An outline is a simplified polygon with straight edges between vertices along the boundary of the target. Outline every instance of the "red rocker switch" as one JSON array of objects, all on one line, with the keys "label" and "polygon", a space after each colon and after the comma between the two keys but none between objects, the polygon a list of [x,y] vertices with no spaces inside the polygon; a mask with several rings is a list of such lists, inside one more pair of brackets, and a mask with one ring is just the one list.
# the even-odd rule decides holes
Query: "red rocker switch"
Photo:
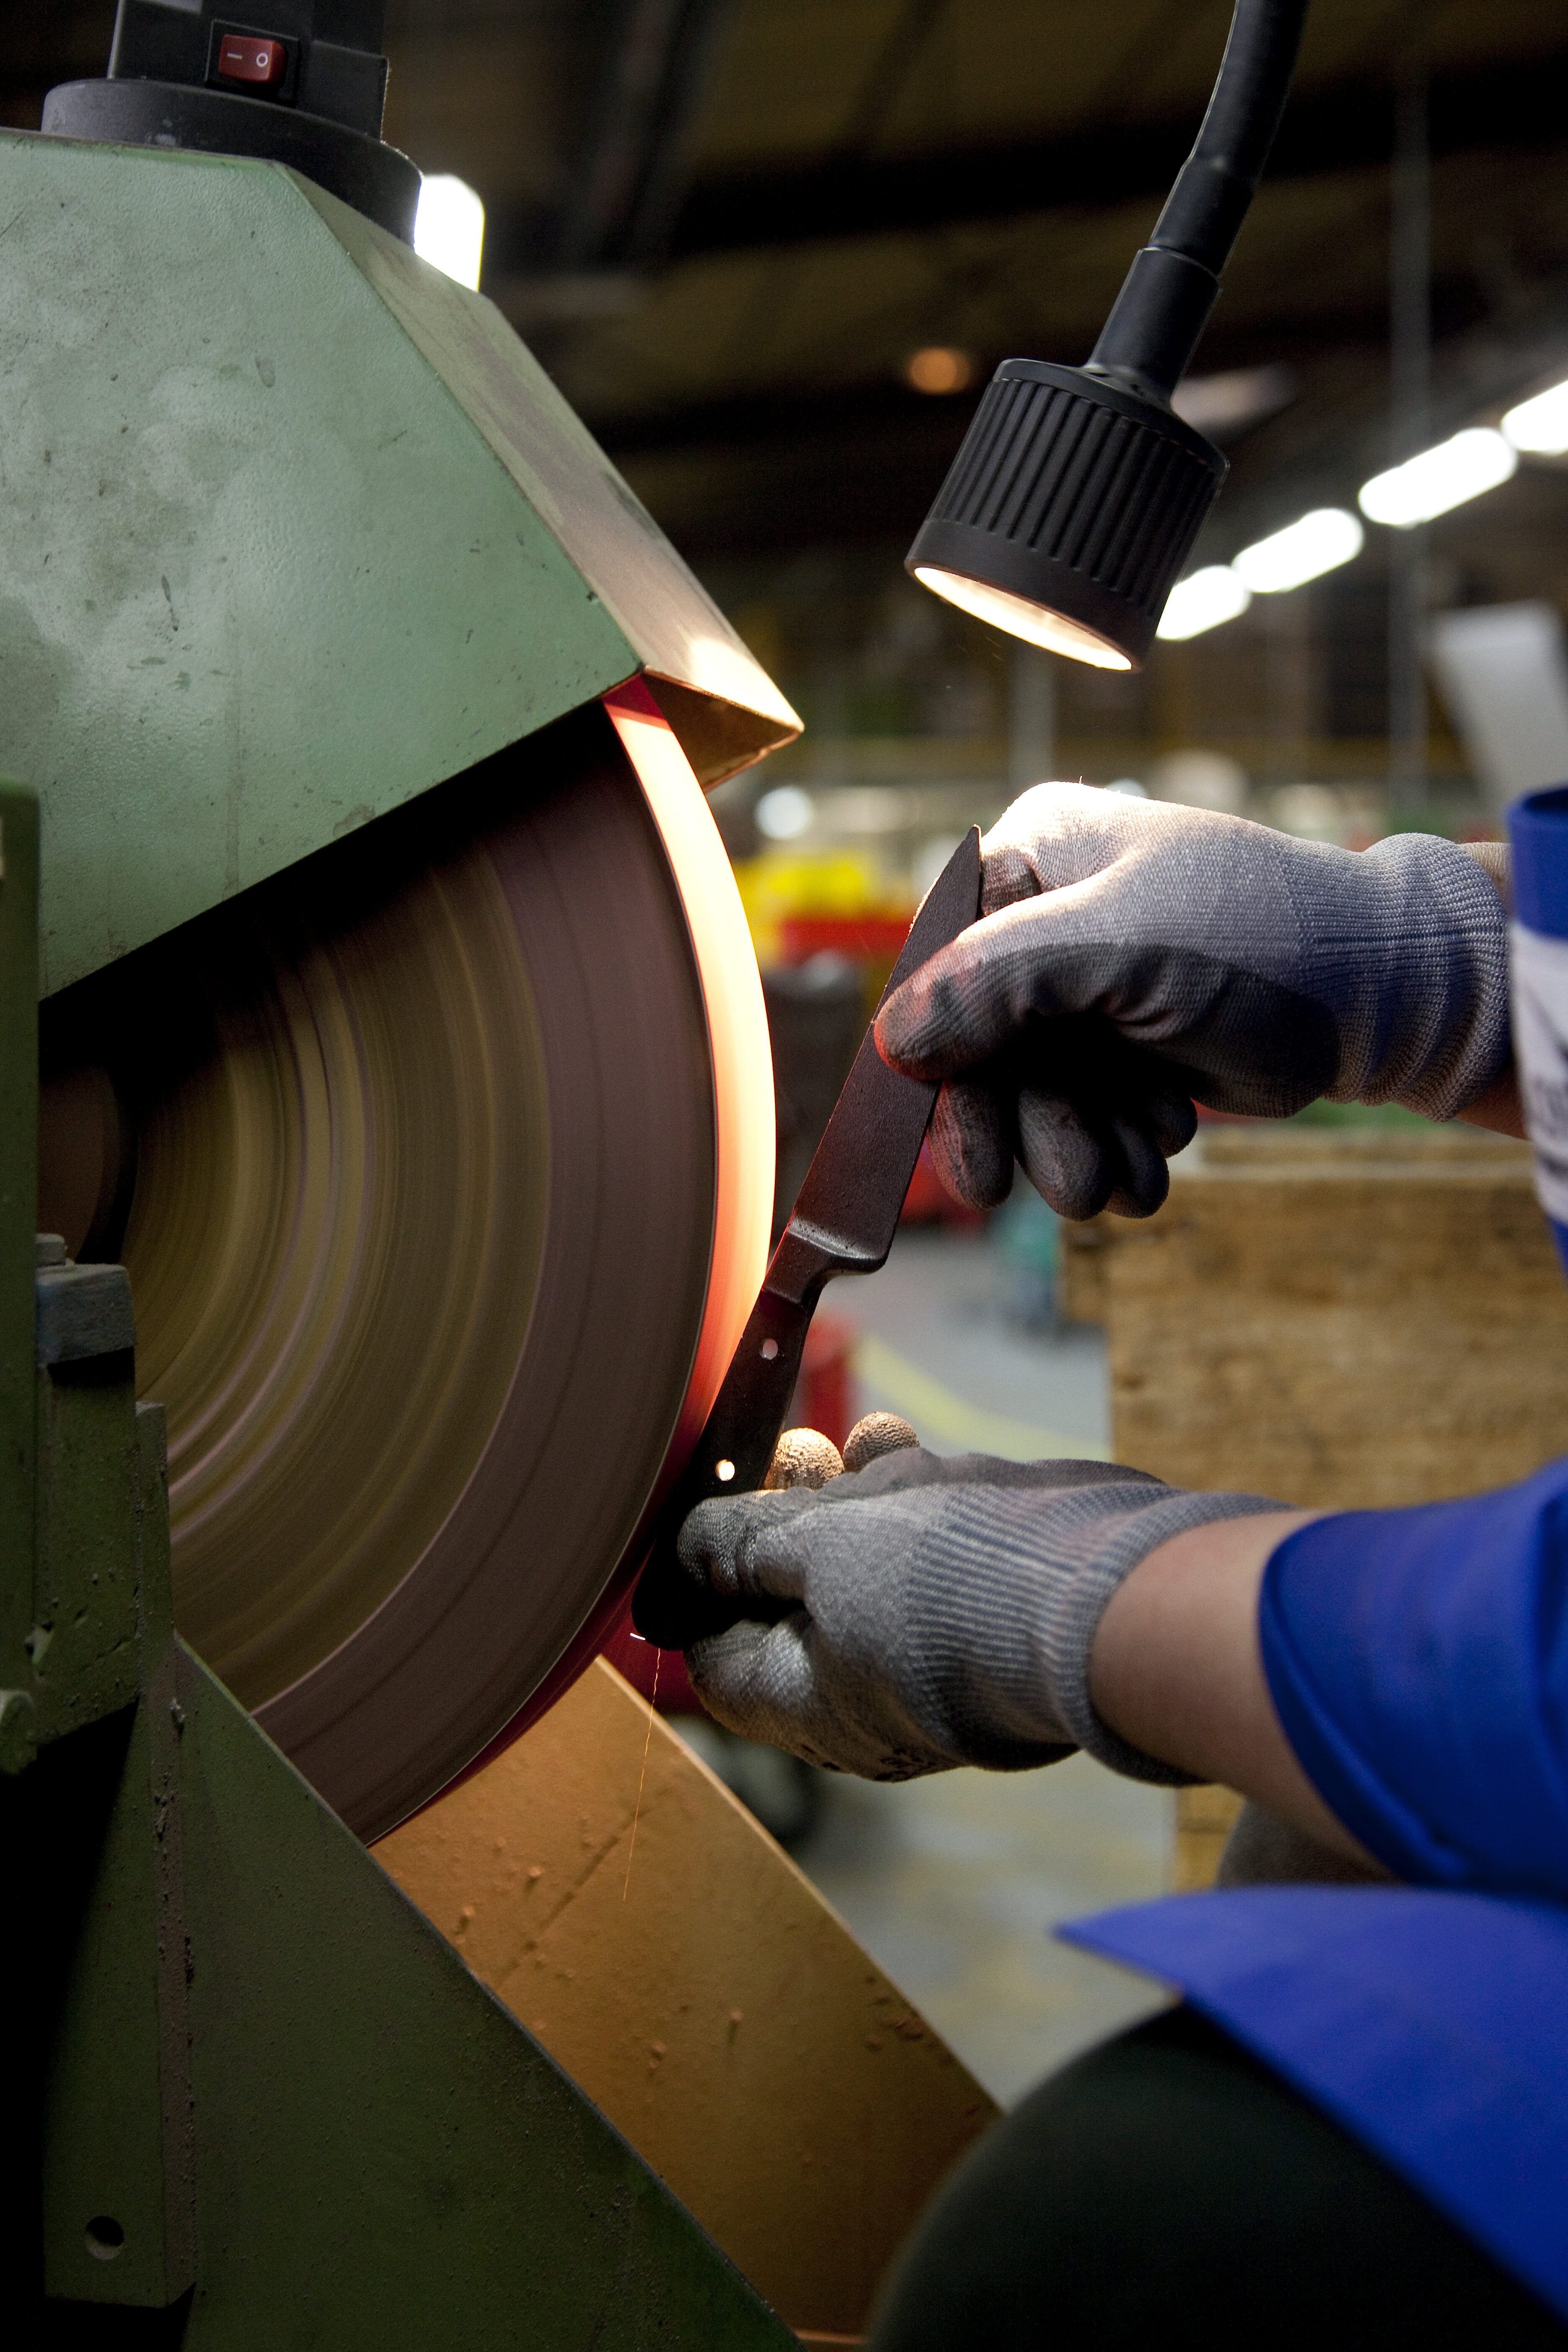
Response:
[{"label": "red rocker switch", "polygon": [[278,39],[226,34],[220,41],[216,69],[219,79],[233,82],[263,87],[274,86],[284,79],[288,66],[287,46]]}]

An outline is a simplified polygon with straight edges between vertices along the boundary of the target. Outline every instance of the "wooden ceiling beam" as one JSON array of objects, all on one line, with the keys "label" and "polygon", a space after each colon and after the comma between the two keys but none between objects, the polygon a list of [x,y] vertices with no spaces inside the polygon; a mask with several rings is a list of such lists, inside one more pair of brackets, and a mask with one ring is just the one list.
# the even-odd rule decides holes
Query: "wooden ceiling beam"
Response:
[{"label": "wooden ceiling beam", "polygon": [[[1100,206],[1162,198],[1192,145],[1197,117],[1186,113],[1168,122],[1099,124],[1068,135],[923,154],[845,159],[695,182],[673,224],[672,258],[1007,218],[1068,205]],[[1431,142],[1434,158],[1485,150],[1526,151],[1560,148],[1564,142],[1562,94],[1568,47],[1560,43],[1543,56],[1436,77],[1431,90]],[[1313,92],[1291,102],[1268,170],[1270,183],[1385,163],[1392,150],[1394,95],[1387,84],[1358,84]]]}]

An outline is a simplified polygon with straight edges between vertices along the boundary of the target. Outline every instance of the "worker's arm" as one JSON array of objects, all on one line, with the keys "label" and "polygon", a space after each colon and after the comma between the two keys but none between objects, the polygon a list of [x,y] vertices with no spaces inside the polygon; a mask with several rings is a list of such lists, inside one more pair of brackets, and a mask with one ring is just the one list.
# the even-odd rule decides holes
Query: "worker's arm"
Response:
[{"label": "worker's arm", "polygon": [[957,1197],[984,1209],[1006,1197],[1016,1158],[1047,1200],[1067,1216],[1151,1213],[1166,1194],[1166,1160],[1194,1135],[1196,1103],[1225,1112],[1279,1118],[1317,1098],[1404,1105],[1436,1120],[1460,1116],[1518,1131],[1510,1089],[1505,850],[1481,844],[1474,854],[1436,837],[1402,834],[1356,854],[1218,813],[1126,798],[1079,784],[1047,784],[1023,795],[985,838],[984,918],[901,987],[878,1017],[878,1045],[895,1067],[943,1083],[931,1134],[937,1169]]},{"label": "worker's arm", "polygon": [[686,1573],[731,1603],[743,1621],[689,1653],[697,1690],[721,1722],[831,1767],[890,1780],[971,1762],[1005,1769],[1049,1763],[1078,1745],[1126,1774],[1157,1781],[1223,1780],[1328,1845],[1415,1882],[1568,1895],[1568,1460],[1507,1491],[1413,1509],[1312,1517],[1240,1495],[1190,1495],[1113,1465],[938,1459],[915,1448],[813,1491],[742,1496],[703,1505],[689,1518],[679,1546]]},{"label": "worker's arm", "polygon": [[944,1459],[911,1447],[822,1487],[728,1497],[701,1505],[687,1519],[677,1548],[681,1570],[705,1594],[721,1596],[739,1622],[687,1652],[698,1696],[731,1729],[863,1777],[893,1780],[970,1762],[1005,1770],[1048,1763],[1082,1746],[1123,1772],[1169,1783],[1193,1777],[1187,1769],[1127,1743],[1095,1711],[1089,1692],[1089,1651],[1108,1601],[1142,1559],[1182,1531],[1276,1508],[1249,1496],[1186,1493],[1121,1465],[1063,1460],[1020,1464],[975,1455]]},{"label": "worker's arm", "polygon": [[1515,1139],[1527,1139],[1522,1102],[1516,1071],[1510,1067],[1503,1076],[1456,1115],[1461,1121]]},{"label": "worker's arm", "polygon": [[1212,1524],[1178,1535],[1154,1549],[1115,1591],[1101,1620],[1090,1653],[1089,1689],[1096,1712],[1125,1742],[1205,1781],[1218,1783],[1254,1800],[1333,1853],[1365,1864],[1371,1858],[1318,1796],[1285,1737],[1266,1678],[1258,1638],[1258,1599],[1265,1570],[1277,1546],[1314,1515],[1283,1512]]}]

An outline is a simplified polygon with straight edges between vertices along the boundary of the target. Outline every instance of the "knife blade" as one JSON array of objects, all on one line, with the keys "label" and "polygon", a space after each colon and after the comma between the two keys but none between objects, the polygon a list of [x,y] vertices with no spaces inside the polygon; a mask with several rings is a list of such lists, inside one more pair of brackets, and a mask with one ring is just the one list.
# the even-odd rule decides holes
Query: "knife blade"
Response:
[{"label": "knife blade", "polygon": [[[841,1274],[869,1274],[885,1264],[938,1092],[938,1084],[905,1077],[883,1062],[868,1028],[807,1172],[701,1436],[662,1508],[634,1602],[634,1625],[644,1638],[664,1647],[681,1647],[732,1621],[737,1612],[723,1599],[697,1591],[679,1568],[674,1547],[687,1515],[701,1500],[761,1487],[789,1409],[813,1313],[826,1282]],[[935,952],[953,941],[979,915],[981,883],[980,834],[974,826],[955,852],[924,898],[878,1007]]]}]

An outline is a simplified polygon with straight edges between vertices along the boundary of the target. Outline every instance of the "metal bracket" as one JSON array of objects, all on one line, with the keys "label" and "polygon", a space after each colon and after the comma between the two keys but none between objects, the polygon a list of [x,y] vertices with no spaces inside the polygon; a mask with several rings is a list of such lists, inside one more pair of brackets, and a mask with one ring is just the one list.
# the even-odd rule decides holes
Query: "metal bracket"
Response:
[{"label": "metal bracket", "polygon": [[46,1992],[54,2008],[42,2097],[43,2292],[53,2299],[160,2308],[174,2303],[195,2282],[195,2215],[179,1747],[162,1408],[134,1405],[131,1356],[121,1350],[95,1360],[91,1380],[39,1375],[45,1541],[40,1547],[40,1633],[49,1632],[38,1663],[41,1751],[16,1792],[27,1817],[36,1867],[50,1889],[47,1937],[58,1940]]}]

